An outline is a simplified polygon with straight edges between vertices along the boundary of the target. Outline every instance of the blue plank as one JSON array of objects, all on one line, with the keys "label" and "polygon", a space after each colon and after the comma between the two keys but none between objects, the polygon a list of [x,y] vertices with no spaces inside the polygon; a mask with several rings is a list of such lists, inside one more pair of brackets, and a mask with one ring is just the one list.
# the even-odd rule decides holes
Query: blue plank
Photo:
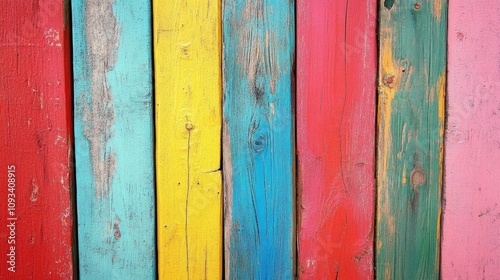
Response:
[{"label": "blue plank", "polygon": [[224,169],[226,200],[225,210],[226,274],[227,279],[292,279],[294,273],[294,218],[294,122],[292,100],[294,53],[295,49],[294,10],[294,1],[282,0],[225,0],[223,29],[224,93]]},{"label": "blue plank", "polygon": [[103,0],[73,0],[72,5],[74,82],[76,172],[79,266],[81,279],[154,279],[156,274],[153,136],[151,29],[151,5],[149,1]]}]

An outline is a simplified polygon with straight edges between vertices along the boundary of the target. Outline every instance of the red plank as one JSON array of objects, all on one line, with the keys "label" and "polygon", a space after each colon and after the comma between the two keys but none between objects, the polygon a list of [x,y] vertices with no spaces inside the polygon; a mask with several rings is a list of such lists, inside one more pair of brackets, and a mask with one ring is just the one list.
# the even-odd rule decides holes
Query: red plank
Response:
[{"label": "red plank", "polygon": [[375,121],[376,97],[375,93],[376,63],[376,0],[341,1],[319,0],[315,1],[299,0],[297,10],[297,59],[297,116],[299,184],[299,275],[301,279],[373,279],[373,233],[374,211]]},{"label": "red plank", "polygon": [[65,1],[61,0],[41,1],[16,1],[0,0],[0,63],[2,70],[0,81],[0,261],[0,279],[69,279],[73,278],[72,255],[72,229],[73,225],[70,192],[72,180],[71,171],[71,99],[68,31],[66,30]]}]

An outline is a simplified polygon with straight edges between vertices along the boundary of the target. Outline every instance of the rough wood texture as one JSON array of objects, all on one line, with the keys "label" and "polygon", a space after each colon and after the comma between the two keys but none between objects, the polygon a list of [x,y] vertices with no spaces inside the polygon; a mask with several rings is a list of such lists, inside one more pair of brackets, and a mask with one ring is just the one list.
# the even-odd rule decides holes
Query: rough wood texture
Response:
[{"label": "rough wood texture", "polygon": [[221,160],[221,97],[222,93],[221,74],[221,6],[220,1],[200,0],[172,0],[166,1],[154,0],[153,4],[154,10],[154,35],[156,98],[157,195],[159,274],[160,279],[220,279],[222,275],[222,185],[220,168]]},{"label": "rough wood texture", "polygon": [[445,147],[445,202],[443,214],[442,274],[443,279],[497,279],[500,271],[500,144],[500,29],[500,2],[496,0],[478,0],[472,1],[450,1],[449,15],[448,50],[448,118]]},{"label": "rough wood texture", "polygon": [[378,279],[437,279],[439,275],[439,260],[442,162],[443,151],[444,103],[446,76],[446,46],[447,0],[409,1],[380,0],[380,60],[379,69],[378,162],[377,172],[378,194],[376,246],[376,270]]},{"label": "rough wood texture", "polygon": [[67,2],[62,0],[40,1],[14,1],[0,0],[0,63],[2,70],[0,81],[0,186],[0,279],[73,279],[72,250],[72,236],[73,222],[70,192],[72,188],[72,157],[70,56],[69,37],[66,6]]},{"label": "rough wood texture", "polygon": [[80,278],[85,279],[118,278],[127,279],[154,279],[156,274],[153,138],[151,31],[151,9],[149,1],[101,0],[73,0],[72,4],[75,94],[75,133],[79,252]]},{"label": "rough wood texture", "polygon": [[224,5],[224,137],[225,214],[225,255],[226,279],[293,279],[295,266],[294,255],[295,240],[294,219],[294,140],[292,105],[293,96],[294,32],[294,1],[282,0],[225,0]]},{"label": "rough wood texture", "polygon": [[297,116],[299,187],[299,275],[301,279],[373,279],[373,240],[374,230],[375,161],[376,57],[377,45],[376,40],[377,0],[334,1],[328,0],[299,0],[297,8]]}]

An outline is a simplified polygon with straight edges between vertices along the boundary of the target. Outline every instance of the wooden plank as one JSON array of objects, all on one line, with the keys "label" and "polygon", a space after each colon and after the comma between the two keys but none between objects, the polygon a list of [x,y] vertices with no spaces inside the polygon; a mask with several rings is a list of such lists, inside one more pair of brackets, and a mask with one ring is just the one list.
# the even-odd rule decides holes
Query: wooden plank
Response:
[{"label": "wooden plank", "polygon": [[500,190],[497,185],[500,180],[500,53],[500,2],[495,0],[463,1],[450,1],[449,14],[448,53],[448,113],[445,146],[445,203],[443,211],[442,275],[443,279],[497,279],[500,268]]},{"label": "wooden plank", "polygon": [[295,35],[294,26],[294,1],[280,0],[225,0],[224,5],[224,108],[224,131],[223,135],[225,191],[225,257],[226,279],[292,279],[295,272],[294,248],[295,243],[294,224],[294,138],[292,104],[292,97]]},{"label": "wooden plank", "polygon": [[75,146],[76,150],[79,254],[80,275],[81,279],[99,279],[105,276],[115,279],[154,279],[156,275],[155,234],[153,128],[152,100],[151,9],[149,1],[73,0],[72,4],[73,18],[73,35],[75,94]]},{"label": "wooden plank", "polygon": [[378,150],[377,175],[378,193],[376,247],[376,275],[378,279],[438,279],[439,273],[440,220],[441,206],[441,180],[442,174],[444,103],[446,76],[446,46],[447,0],[408,1],[380,0],[380,14],[379,101],[378,126]]},{"label": "wooden plank", "polygon": [[154,38],[156,101],[157,194],[159,274],[160,279],[220,279],[222,275],[222,228],[221,136],[221,5],[219,1],[201,0],[174,0],[166,1],[154,0],[153,4],[154,10]]},{"label": "wooden plank", "polygon": [[376,50],[377,0],[337,1],[321,0],[315,1],[299,0],[297,7],[297,120],[299,187],[299,278],[304,279],[373,279],[373,240],[374,230],[375,168]]},{"label": "wooden plank", "polygon": [[43,1],[14,1],[0,0],[0,63],[2,70],[0,81],[0,181],[2,186],[0,190],[0,252],[0,279],[72,279],[74,271],[72,261],[73,222],[71,196],[73,185],[72,165],[73,155],[71,150],[72,144],[70,58],[70,50],[66,1],[59,0]]}]

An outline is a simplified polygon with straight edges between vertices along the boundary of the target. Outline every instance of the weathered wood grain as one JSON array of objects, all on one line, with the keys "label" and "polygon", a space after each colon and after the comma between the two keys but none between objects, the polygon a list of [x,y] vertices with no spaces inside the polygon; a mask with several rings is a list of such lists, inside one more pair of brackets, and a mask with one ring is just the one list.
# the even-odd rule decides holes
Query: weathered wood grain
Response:
[{"label": "weathered wood grain", "polygon": [[73,30],[74,82],[76,171],[80,279],[154,279],[156,275],[153,133],[151,31],[151,9],[149,1],[101,0],[73,0],[72,4]]},{"label": "weathered wood grain", "polygon": [[156,102],[157,194],[159,274],[159,279],[220,279],[222,275],[222,198],[221,163],[221,98],[222,94],[221,71],[221,5],[220,1],[200,0],[172,0],[166,1],[154,0],[153,4],[154,10],[154,39]]},{"label": "weathered wood grain", "polygon": [[377,1],[373,0],[340,1],[320,0],[315,1],[299,0],[297,7],[297,141],[299,180],[299,279],[373,279],[373,240],[374,230],[375,168],[376,50]]},{"label": "weathered wood grain", "polygon": [[0,78],[0,187],[0,279],[72,279],[74,272],[72,261],[73,223],[71,196],[73,186],[72,163],[72,143],[70,57],[69,31],[67,19],[66,1],[61,0],[41,1],[14,1],[0,0],[0,64],[2,68]]},{"label": "weathered wood grain", "polygon": [[224,41],[223,67],[224,75],[224,138],[225,216],[225,257],[226,279],[292,279],[295,269],[294,250],[295,244],[294,215],[294,123],[292,101],[293,97],[294,77],[293,73],[295,44],[294,1],[280,0],[225,0],[224,5]]},{"label": "weathered wood grain", "polygon": [[378,150],[377,175],[378,191],[376,247],[376,275],[378,279],[437,279],[439,275],[439,260],[442,162],[443,153],[444,103],[446,76],[446,46],[447,0],[408,1],[380,0],[380,29],[378,140]]},{"label": "weathered wood grain", "polygon": [[500,2],[493,0],[480,0],[470,1],[450,1],[449,14],[448,51],[448,114],[445,147],[445,201],[443,212],[442,279],[498,279],[500,269],[500,87]]}]

